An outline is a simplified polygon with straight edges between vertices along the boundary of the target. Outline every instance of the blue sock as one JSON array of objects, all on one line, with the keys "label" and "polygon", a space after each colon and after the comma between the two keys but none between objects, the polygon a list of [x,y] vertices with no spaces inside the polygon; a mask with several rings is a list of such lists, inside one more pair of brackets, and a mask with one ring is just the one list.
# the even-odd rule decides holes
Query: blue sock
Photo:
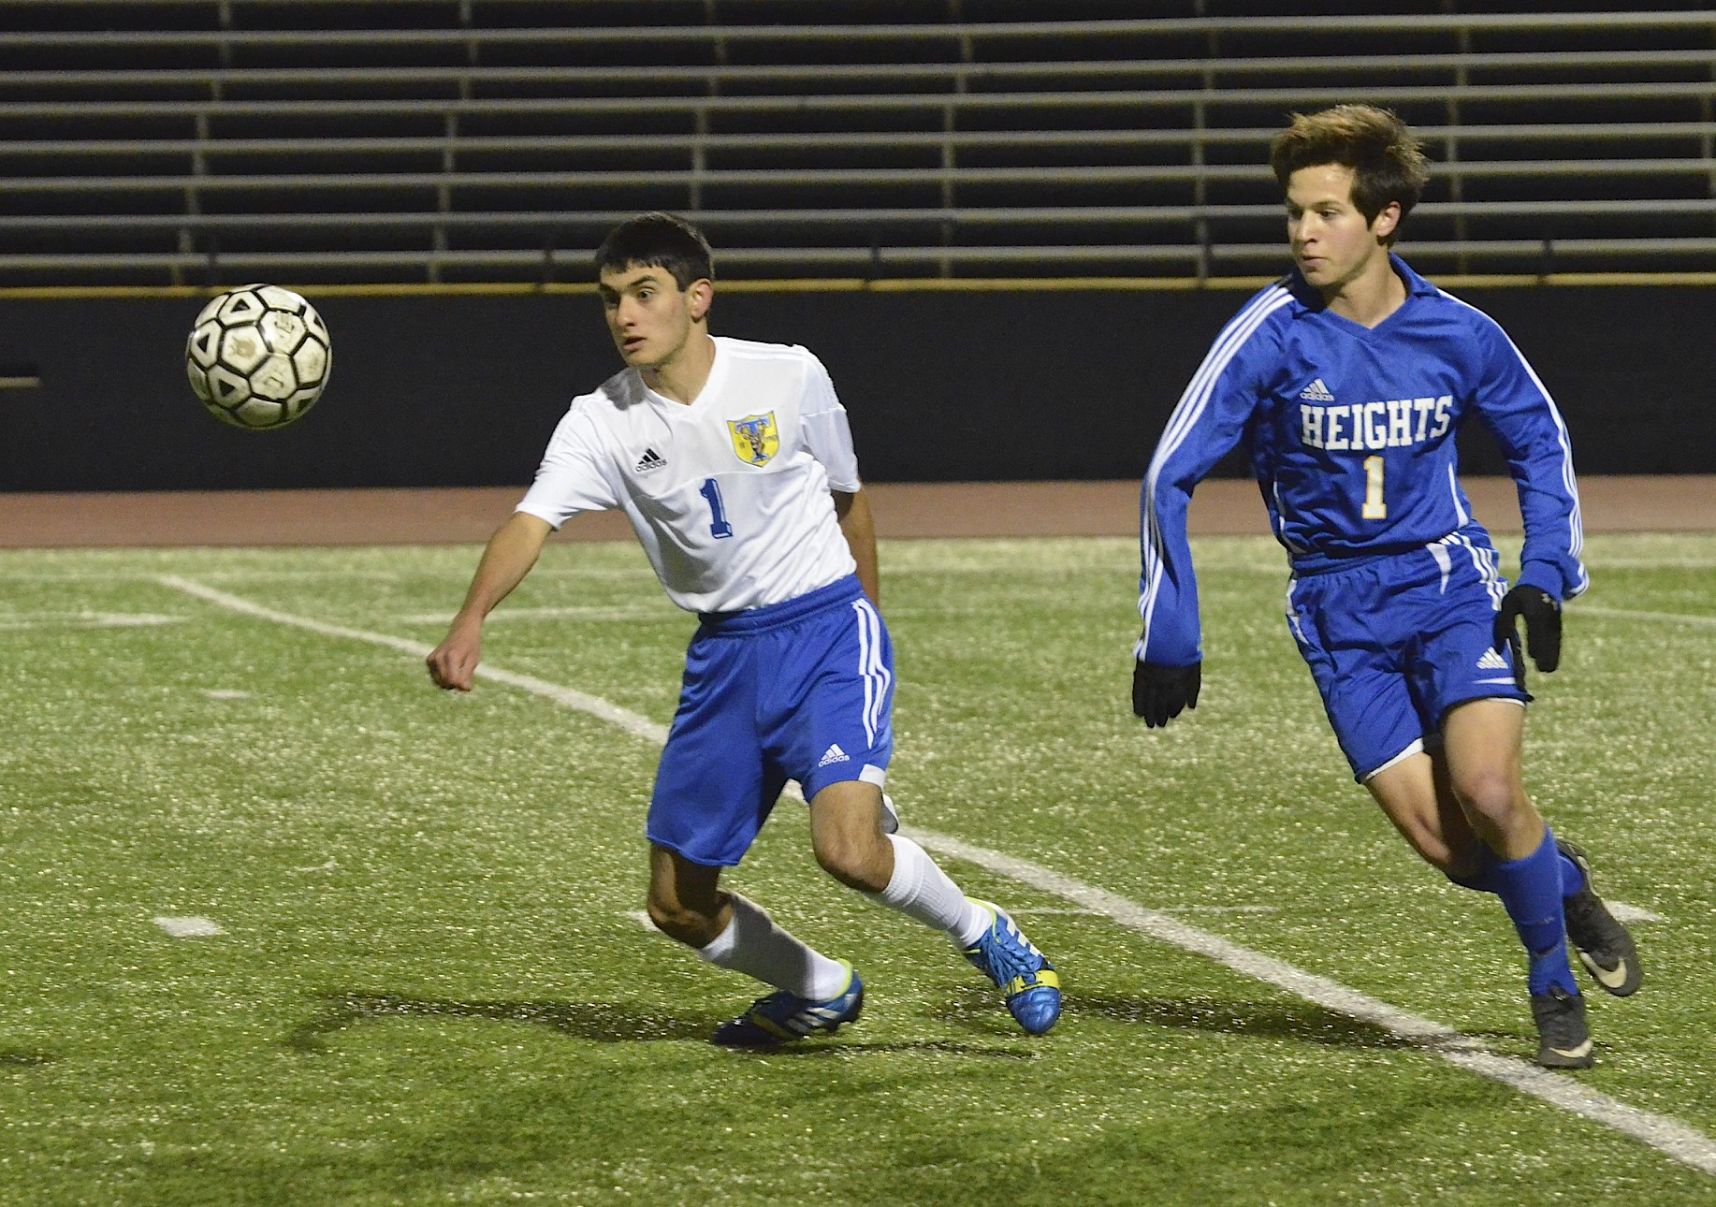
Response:
[{"label": "blue sock", "polygon": [[1501,890],[1495,874],[1499,862],[1492,853],[1485,848],[1481,848],[1478,857],[1480,861],[1478,869],[1469,876],[1457,876],[1447,873],[1447,878],[1456,885],[1470,890],[1495,894]]},{"label": "blue sock", "polygon": [[[1448,875],[1449,881],[1460,887],[1475,891],[1498,894],[1501,890],[1499,881],[1495,873],[1500,864],[1493,854],[1486,849],[1480,853],[1481,864],[1477,871],[1467,877]],[[1561,894],[1564,899],[1572,896],[1585,886],[1585,877],[1575,863],[1557,850],[1561,880]]]},{"label": "blue sock", "polygon": [[1564,882],[1563,861],[1546,826],[1544,840],[1533,854],[1521,859],[1494,863],[1488,875],[1531,959],[1527,982],[1532,995],[1542,995],[1553,985],[1575,996],[1579,992],[1566,956],[1566,940],[1562,901]]}]

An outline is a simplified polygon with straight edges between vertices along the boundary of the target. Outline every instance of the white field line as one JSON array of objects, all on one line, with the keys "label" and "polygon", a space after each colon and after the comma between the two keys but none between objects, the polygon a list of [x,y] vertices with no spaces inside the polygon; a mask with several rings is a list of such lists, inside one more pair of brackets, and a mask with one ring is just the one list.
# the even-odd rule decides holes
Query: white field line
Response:
[{"label": "white field line", "polygon": [[1606,902],[1612,915],[1618,920],[1624,922],[1638,922],[1657,923],[1665,920],[1663,916],[1644,908],[1610,900]]},{"label": "white field line", "polygon": [[1573,615],[1670,623],[1698,627],[1716,627],[1716,616],[1612,608],[1586,605],[1576,602],[1568,608]]},{"label": "white field line", "polygon": [[[434,647],[421,642],[321,622],[272,609],[178,576],[166,575],[155,578],[161,584],[238,613],[331,637],[380,645],[419,658],[425,658]],[[659,745],[665,741],[667,728],[598,698],[527,675],[507,671],[491,666],[478,666],[477,677],[520,688],[573,709],[587,713]]]},{"label": "white field line", "polygon": [[[679,609],[581,606],[577,605],[551,606],[501,607],[489,614],[486,623],[544,621],[565,621],[579,623],[621,622],[626,623],[675,623],[690,627],[691,615]],[[890,608],[888,614],[890,621],[902,618],[917,619],[989,615],[991,610],[977,607],[933,608],[897,606]],[[396,617],[401,623],[445,625],[452,619],[451,611],[408,613]]]},{"label": "white field line", "polygon": [[[488,623],[499,621],[563,620],[590,622],[688,621],[688,614],[678,609],[619,607],[569,606],[502,607],[489,614]],[[452,618],[452,612],[442,612],[405,614],[398,617],[401,622],[412,624],[447,624]]]},{"label": "white field line", "polygon": [[0,615],[0,630],[12,630],[42,628],[99,628],[150,627],[184,623],[186,618],[181,616],[143,613],[118,613],[87,611],[72,612],[22,613]]},{"label": "white field line", "polygon": [[[1716,1177],[1716,1141],[1674,1118],[1646,1111],[1585,1087],[1577,1079],[1485,1050],[1480,1042],[1445,1025],[1412,1014],[1332,981],[1048,868],[935,832],[909,827],[901,831],[940,855],[960,859],[1060,898],[1159,941],[1202,956],[1324,1008],[1373,1025],[1412,1042],[1445,1061],[1635,1139],[1700,1172]],[[159,583],[239,613],[331,637],[366,642],[422,657],[431,647],[388,635],[334,625],[270,609],[177,576],[160,576]],[[631,734],[659,744],[665,740],[666,727],[596,697],[535,678],[490,667],[478,667],[478,676],[522,689],[606,721]]]},{"label": "white field line", "polygon": [[223,927],[211,919],[200,916],[157,916],[152,918],[152,922],[172,938],[190,938],[219,936],[226,933]]}]

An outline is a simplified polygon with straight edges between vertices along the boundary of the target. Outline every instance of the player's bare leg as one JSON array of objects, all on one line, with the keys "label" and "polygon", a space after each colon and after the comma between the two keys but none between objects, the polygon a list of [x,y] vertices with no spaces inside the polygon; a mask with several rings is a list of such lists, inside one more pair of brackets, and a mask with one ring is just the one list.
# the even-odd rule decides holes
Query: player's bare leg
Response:
[{"label": "player's bare leg", "polygon": [[884,892],[894,872],[895,850],[882,828],[882,789],[866,781],[854,780],[830,784],[815,795],[810,808],[812,848],[818,863],[835,879],[855,890],[872,894]]},{"label": "player's bare leg", "polygon": [[863,984],[849,964],[823,956],[778,926],[762,908],[742,896],[719,889],[720,868],[699,865],[666,848],[651,845],[648,913],[658,929],[695,949],[700,957],[716,966],[744,973],[778,990],[759,999],[740,1016],[718,1027],[713,1038],[716,1043],[738,1047],[770,1046],[817,1032],[830,1032],[857,1019],[862,1009]]},{"label": "player's bare leg", "polygon": [[722,869],[694,863],[665,848],[652,845],[650,852],[650,878],[647,907],[652,922],[663,933],[691,947],[702,948],[729,926],[732,914],[730,900],[718,887]]},{"label": "player's bare leg", "polygon": [[1477,836],[1501,860],[1518,860],[1530,856],[1542,843],[1546,825],[1524,789],[1521,766],[1525,710],[1513,701],[1475,700],[1450,709],[1443,722],[1443,750],[1450,787]]},{"label": "player's bare leg", "polygon": [[819,863],[837,879],[883,904],[942,932],[1003,991],[1010,1014],[1031,1035],[1046,1032],[1058,1019],[1061,1007],[1058,975],[1049,961],[1026,938],[1006,912],[990,902],[968,898],[917,843],[900,835],[884,833],[881,788],[858,780],[832,783],[815,794],[811,802],[812,845]]},{"label": "player's bare leg", "polygon": [[[1499,701],[1477,701],[1451,710],[1444,725],[1450,780],[1475,829],[1501,860],[1526,859],[1548,829],[1526,793],[1519,770],[1524,710]],[[1614,996],[1629,996],[1639,988],[1642,974],[1635,946],[1628,931],[1608,910],[1592,887],[1588,855],[1578,846],[1556,840],[1566,932],[1585,967],[1603,989]]]},{"label": "player's bare leg", "polygon": [[1588,1067],[1592,1062],[1592,1048],[1581,999],[1566,960],[1563,857],[1524,789],[1520,768],[1524,710],[1510,701],[1480,700],[1454,707],[1444,720],[1442,746],[1435,756],[1415,755],[1374,776],[1366,785],[1395,825],[1421,855],[1459,884],[1495,893],[1501,899],[1530,957],[1528,987],[1540,1037],[1539,1062],[1551,1067]]},{"label": "player's bare leg", "polygon": [[1395,828],[1422,859],[1457,883],[1477,874],[1485,862],[1485,846],[1474,832],[1448,782],[1445,762],[1421,751],[1400,760],[1367,780],[1365,785]]}]

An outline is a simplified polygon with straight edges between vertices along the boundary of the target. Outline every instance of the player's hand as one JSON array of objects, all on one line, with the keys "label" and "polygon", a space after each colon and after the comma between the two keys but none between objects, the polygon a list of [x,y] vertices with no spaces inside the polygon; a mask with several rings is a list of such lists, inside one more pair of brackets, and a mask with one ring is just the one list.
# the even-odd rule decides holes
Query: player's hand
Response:
[{"label": "player's hand", "polygon": [[1164,726],[1185,709],[1195,709],[1201,685],[1201,661],[1182,667],[1167,666],[1136,660],[1133,677],[1132,696],[1133,711],[1151,728]]},{"label": "player's hand", "polygon": [[429,675],[437,686],[445,689],[467,692],[471,689],[475,670],[480,659],[480,630],[474,631],[456,627],[426,658]]},{"label": "player's hand", "polygon": [[1541,588],[1521,584],[1514,587],[1504,596],[1494,624],[1494,644],[1498,651],[1511,644],[1517,665],[1519,660],[1519,640],[1516,627],[1517,620],[1524,618],[1526,634],[1526,648],[1538,670],[1545,673],[1554,672],[1559,664],[1562,629],[1561,604]]}]

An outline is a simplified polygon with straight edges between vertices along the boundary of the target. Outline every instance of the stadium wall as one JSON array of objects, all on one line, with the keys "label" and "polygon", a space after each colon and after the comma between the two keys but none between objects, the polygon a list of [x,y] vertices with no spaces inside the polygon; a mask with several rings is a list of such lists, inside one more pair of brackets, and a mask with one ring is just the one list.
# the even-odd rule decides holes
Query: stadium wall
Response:
[{"label": "stadium wall", "polygon": [[[335,366],[329,393],[298,426],[252,434],[225,427],[203,414],[183,378],[180,350],[199,297],[0,296],[0,417],[0,490],[49,491],[504,485],[526,481],[566,401],[619,367],[591,294],[571,291],[472,295],[376,296],[310,289],[334,336]],[[808,345],[824,359],[849,410],[867,478],[877,482],[1133,479],[1214,334],[1247,296],[1240,289],[873,289],[773,291],[734,288],[718,294],[713,323],[716,332]],[[1562,407],[1584,474],[1716,473],[1716,345],[1695,333],[1716,328],[1716,291],[1697,287],[1459,288],[1459,294],[1506,325]],[[1487,437],[1479,433],[1464,448],[1469,473],[1497,473],[1504,468]]]}]

